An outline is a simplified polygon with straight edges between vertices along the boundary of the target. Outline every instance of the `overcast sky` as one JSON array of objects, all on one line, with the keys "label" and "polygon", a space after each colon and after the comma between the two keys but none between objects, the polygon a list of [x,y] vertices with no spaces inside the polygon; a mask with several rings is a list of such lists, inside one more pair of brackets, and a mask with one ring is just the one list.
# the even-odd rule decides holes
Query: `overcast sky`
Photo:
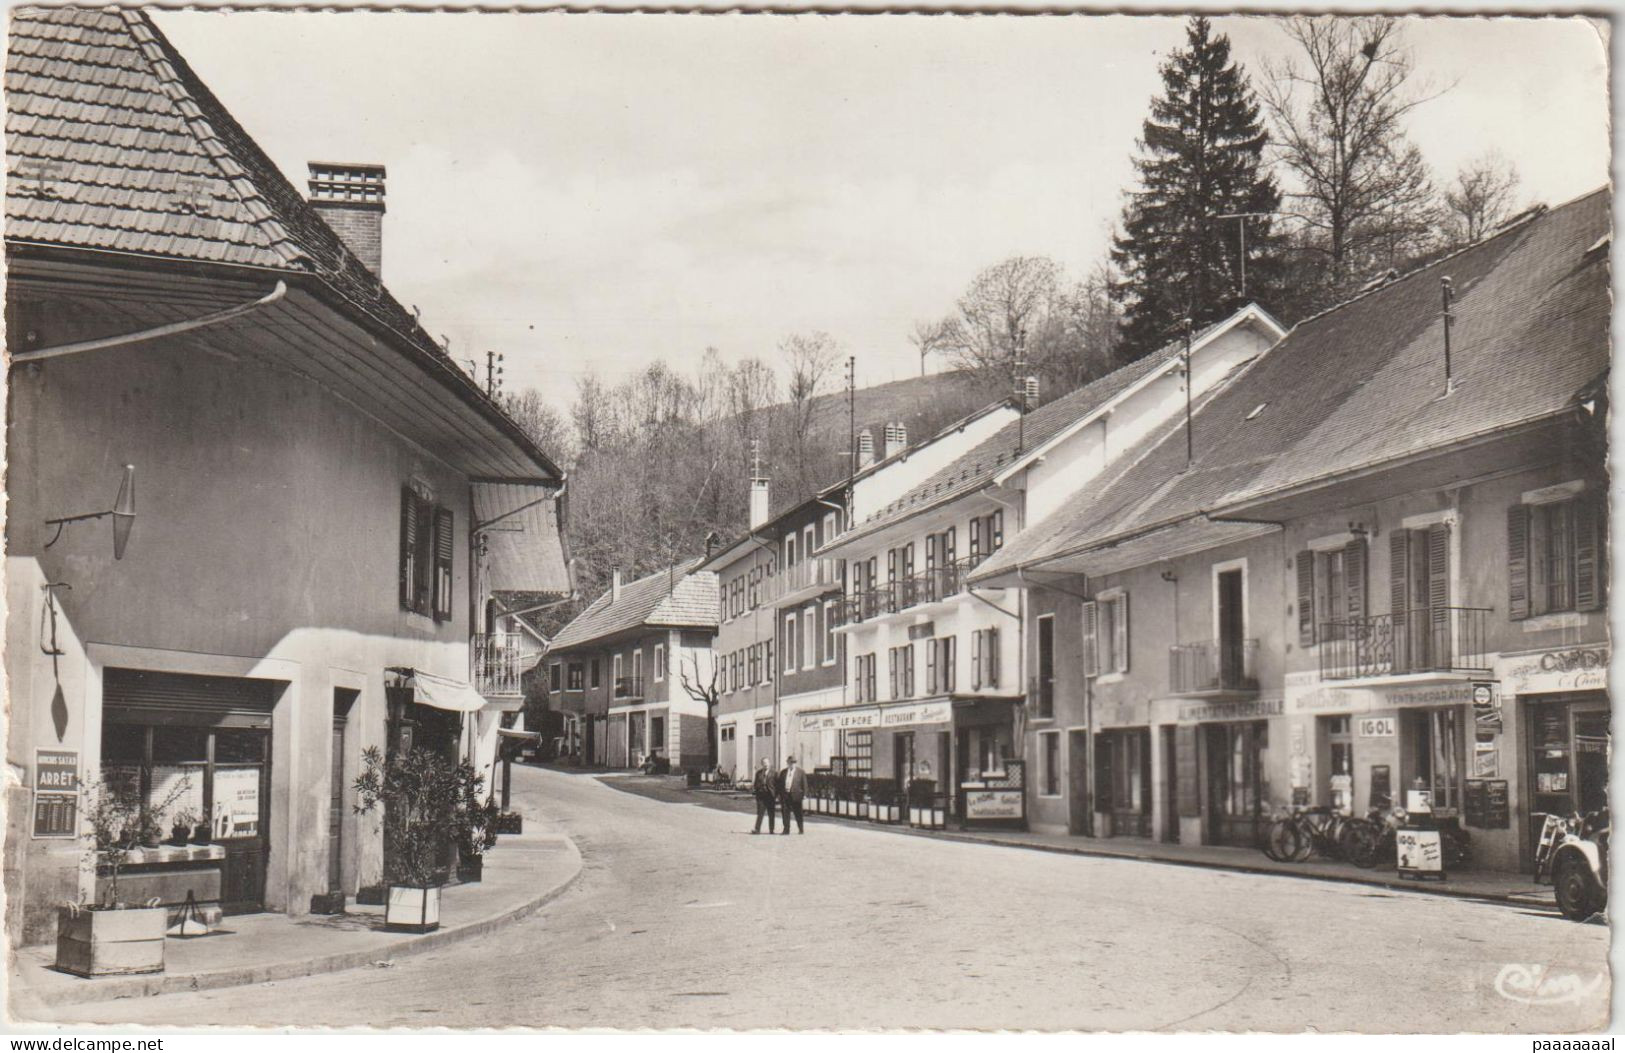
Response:
[{"label": "overcast sky", "polygon": [[[308,159],[380,162],[389,167],[383,277],[401,301],[420,307],[428,330],[450,336],[454,356],[505,352],[510,386],[537,386],[563,407],[586,370],[618,378],[661,358],[688,365],[710,344],[729,358],[772,354],[785,333],[822,328],[858,356],[860,385],[917,374],[920,362],[906,340],[915,320],[941,316],[979,269],[1013,254],[1047,254],[1079,276],[1103,255],[1132,177],[1132,149],[1164,55],[1184,41],[1182,18],[1140,16],[1013,17],[206,13],[156,12],[157,21],[204,79],[301,189]],[[1408,19],[1405,31],[1422,75],[1452,90],[1414,112],[1410,132],[1441,179],[1493,144],[1519,168],[1524,197],[1555,204],[1603,184],[1608,176],[1606,46],[1595,25],[1579,19]],[[1259,58],[1289,54],[1284,33],[1269,17],[1217,19],[1247,70],[1260,77]]]}]

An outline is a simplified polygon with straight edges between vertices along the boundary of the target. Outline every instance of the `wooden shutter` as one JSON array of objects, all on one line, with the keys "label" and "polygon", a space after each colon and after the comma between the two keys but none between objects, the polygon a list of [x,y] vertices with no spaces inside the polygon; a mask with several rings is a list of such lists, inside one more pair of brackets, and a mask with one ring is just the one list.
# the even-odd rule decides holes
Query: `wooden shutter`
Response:
[{"label": "wooden shutter", "polygon": [[989,687],[997,687],[999,683],[999,631],[995,628],[991,628],[986,631],[987,671],[987,682]]},{"label": "wooden shutter", "polygon": [[939,690],[938,677],[938,654],[939,640],[927,640],[926,645],[927,667],[927,693],[931,695],[937,694]]},{"label": "wooden shutter", "polygon": [[1083,641],[1082,656],[1084,677],[1096,677],[1099,672],[1097,630],[1097,604],[1093,601],[1085,601],[1081,606]]},{"label": "wooden shutter", "polygon": [[928,572],[937,566],[937,549],[940,535],[932,534],[927,536],[925,551],[925,567]]},{"label": "wooden shutter", "polygon": [[973,645],[972,668],[973,673],[972,690],[979,690],[982,686],[983,639],[981,630],[975,630],[973,634]]},{"label": "wooden shutter", "polygon": [[1003,514],[1001,509],[994,512],[990,520],[992,529],[992,537],[989,551],[996,551],[1002,548],[1003,534]]},{"label": "wooden shutter", "polygon": [[1530,508],[1517,503],[1508,508],[1507,527],[1508,599],[1508,615],[1510,620],[1523,620],[1529,618],[1531,611],[1531,593],[1529,545]]},{"label": "wooden shutter", "polygon": [[418,526],[417,517],[417,501],[415,493],[408,487],[403,487],[401,509],[400,594],[401,608],[410,611],[415,609],[415,568],[414,564]]},{"label": "wooden shutter", "polygon": [[1297,585],[1297,605],[1299,644],[1304,647],[1313,646],[1316,640],[1314,582],[1315,556],[1311,550],[1302,550],[1297,554],[1295,562]]},{"label": "wooden shutter", "polygon": [[1427,551],[1429,571],[1429,585],[1428,604],[1435,611],[1434,620],[1438,622],[1444,609],[1450,605],[1449,574],[1449,525],[1440,523],[1429,527],[1427,531]]},{"label": "wooden shutter", "polygon": [[1603,520],[1601,498],[1587,493],[1573,503],[1573,516],[1575,539],[1575,607],[1579,612],[1603,608],[1604,582],[1601,557],[1602,551],[1601,524]]},{"label": "wooden shutter", "polygon": [[956,688],[957,637],[952,636],[942,639],[942,676],[943,692],[952,693]]},{"label": "wooden shutter", "polygon": [[972,517],[969,524],[970,528],[970,556],[974,558],[980,555],[981,547],[981,519]]},{"label": "wooden shutter", "polygon": [[454,516],[450,509],[436,508],[434,512],[434,558],[433,613],[436,622],[452,619],[453,596]]},{"label": "wooden shutter", "polygon": [[896,581],[898,574],[898,549],[888,549],[888,583],[892,583]]},{"label": "wooden shutter", "polygon": [[1410,606],[1410,585],[1409,574],[1410,552],[1410,531],[1403,529],[1395,529],[1390,534],[1390,555],[1389,559],[1390,581],[1390,611],[1394,618],[1396,626],[1403,624],[1404,616]]},{"label": "wooden shutter", "polygon": [[897,648],[893,647],[888,650],[889,688],[889,696],[893,699],[898,698],[898,661]]},{"label": "wooden shutter", "polygon": [[944,547],[944,564],[953,564],[956,560],[956,526],[950,526],[945,534]]},{"label": "wooden shutter", "polygon": [[1344,550],[1345,610],[1349,623],[1362,622],[1367,613],[1367,541],[1363,538],[1358,538],[1346,545]]},{"label": "wooden shutter", "polygon": [[1127,593],[1124,593],[1114,601],[1118,606],[1118,614],[1114,624],[1114,643],[1118,665],[1114,671],[1125,673],[1129,671],[1129,598]]}]

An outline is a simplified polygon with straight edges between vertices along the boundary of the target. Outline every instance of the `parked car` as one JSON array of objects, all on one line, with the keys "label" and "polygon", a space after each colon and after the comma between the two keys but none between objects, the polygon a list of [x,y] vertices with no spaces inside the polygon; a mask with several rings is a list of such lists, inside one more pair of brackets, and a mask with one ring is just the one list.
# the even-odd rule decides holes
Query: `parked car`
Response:
[{"label": "parked car", "polygon": [[1559,910],[1566,918],[1583,921],[1604,910],[1607,903],[1608,868],[1609,811],[1605,808],[1580,816],[1548,816],[1535,861],[1536,880],[1548,880],[1553,885]]}]

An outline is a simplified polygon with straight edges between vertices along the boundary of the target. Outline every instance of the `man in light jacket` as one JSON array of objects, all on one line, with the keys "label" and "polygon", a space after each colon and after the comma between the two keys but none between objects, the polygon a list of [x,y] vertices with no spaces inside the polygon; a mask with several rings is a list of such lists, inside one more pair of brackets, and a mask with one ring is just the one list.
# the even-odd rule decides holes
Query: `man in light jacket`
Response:
[{"label": "man in light jacket", "polygon": [[769,834],[774,833],[775,813],[776,781],[766,758],[762,758],[754,775],[752,788],[757,807],[756,825],[751,834],[760,834],[763,816],[766,816]]},{"label": "man in light jacket", "polygon": [[806,789],[806,775],[799,767],[794,756],[787,759],[787,766],[780,772],[777,780],[781,807],[783,834],[787,836],[790,832],[790,820],[792,813],[796,820],[798,833],[804,834],[803,810],[803,799]]}]

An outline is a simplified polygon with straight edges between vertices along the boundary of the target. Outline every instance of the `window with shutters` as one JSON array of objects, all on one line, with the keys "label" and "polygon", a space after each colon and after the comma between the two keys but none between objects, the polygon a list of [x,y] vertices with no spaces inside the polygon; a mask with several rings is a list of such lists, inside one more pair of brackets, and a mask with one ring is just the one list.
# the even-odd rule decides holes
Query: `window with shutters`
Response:
[{"label": "window with shutters", "polygon": [[453,611],[454,516],[451,510],[434,505],[409,486],[402,489],[399,597],[402,609],[415,613],[429,615],[437,621],[450,621]]},{"label": "window with shutters", "polygon": [[562,668],[560,663],[555,662],[551,664],[549,671],[549,686],[550,690],[557,692],[562,689]]},{"label": "window with shutters", "polygon": [[784,666],[784,673],[794,673],[796,669],[797,616],[793,613],[784,616],[784,642],[783,646]]},{"label": "window with shutters", "polygon": [[1051,718],[1054,714],[1055,654],[1054,645],[1054,630],[1055,620],[1053,615],[1041,615],[1037,620],[1037,640],[1036,713],[1039,718]]},{"label": "window with shutters", "polygon": [[600,659],[595,658],[590,660],[589,667],[589,680],[591,688],[598,689],[601,685],[601,664]]},{"label": "window with shutters", "polygon": [[1508,516],[1509,617],[1515,620],[1559,612],[1596,610],[1603,608],[1605,586],[1603,517],[1601,499],[1590,493],[1564,500],[1511,506]]},{"label": "window with shutters", "polygon": [[1358,627],[1367,616],[1367,544],[1365,538],[1356,538],[1340,546],[1300,552],[1296,558],[1299,644],[1307,647],[1323,641],[1349,639],[1360,635]]},{"label": "window with shutters", "polygon": [[[664,644],[657,644],[653,651],[653,680],[658,681],[664,681],[666,673],[666,650]],[[735,654],[736,662],[739,656]]]},{"label": "window with shutters", "polygon": [[813,669],[817,662],[817,650],[819,640],[817,618],[818,606],[807,606],[802,613],[802,623],[803,633],[801,643],[801,669],[806,670]]},{"label": "window with shutters", "polygon": [[1128,594],[1120,589],[1100,593],[1094,601],[1086,601],[1082,606],[1083,636],[1083,652],[1085,676],[1104,676],[1127,673],[1129,666],[1129,621]]},{"label": "window with shutters", "polygon": [[568,691],[579,691],[583,689],[583,678],[584,670],[582,664],[577,662],[573,662],[568,665]]},{"label": "window with shutters", "polygon": [[822,665],[829,666],[836,663],[838,655],[838,637],[834,631],[837,623],[836,600],[826,600],[823,604],[823,640]]}]

